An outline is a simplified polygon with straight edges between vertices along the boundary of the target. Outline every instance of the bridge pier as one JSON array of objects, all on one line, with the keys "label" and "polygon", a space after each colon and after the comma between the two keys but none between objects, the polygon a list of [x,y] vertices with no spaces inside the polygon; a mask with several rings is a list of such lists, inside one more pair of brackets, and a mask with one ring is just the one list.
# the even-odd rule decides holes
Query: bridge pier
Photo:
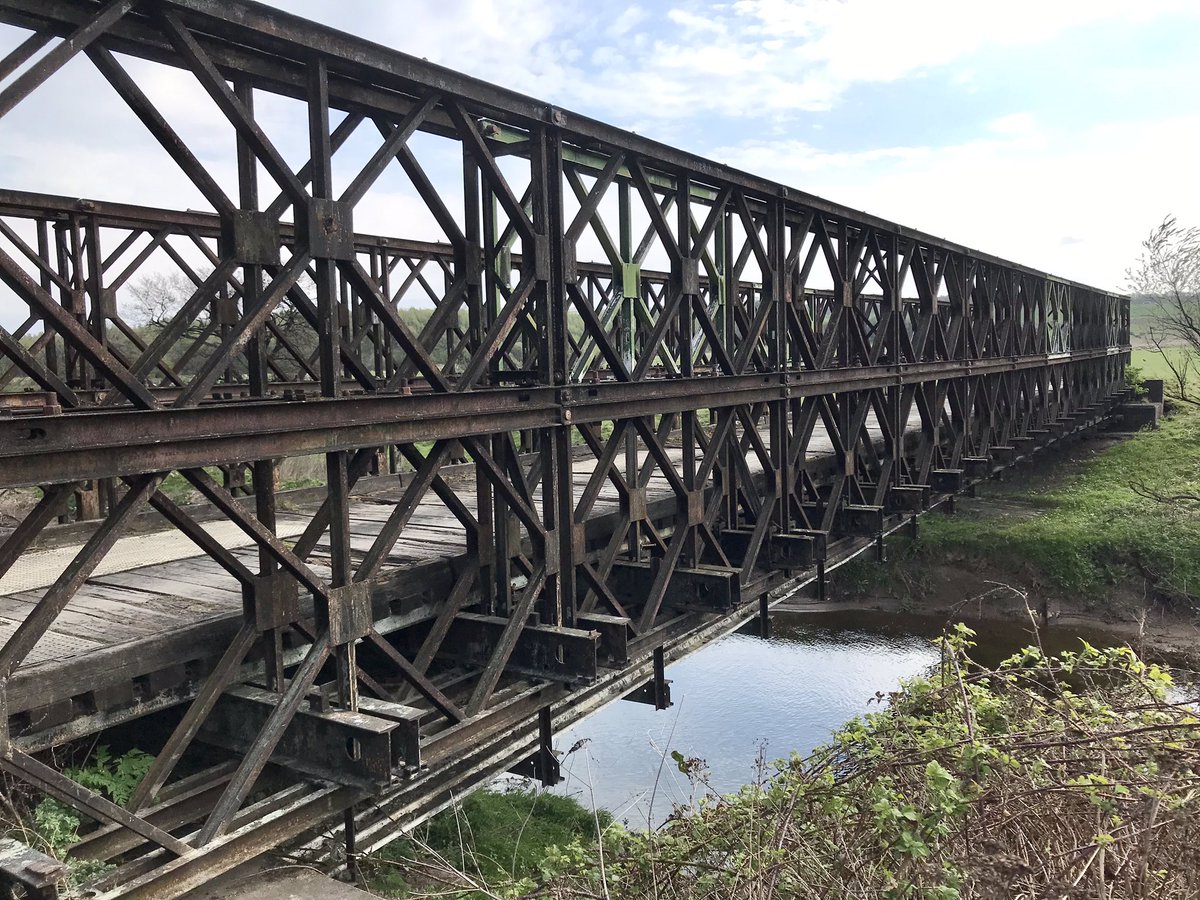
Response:
[{"label": "bridge pier", "polygon": [[546,707],[539,710],[537,717],[538,733],[538,745],[533,754],[509,769],[510,773],[534,780],[544,787],[551,787],[560,783],[563,779],[561,775],[559,758],[553,746],[553,728],[550,708]]},{"label": "bridge pier", "polygon": [[669,708],[673,705],[670,688],[671,682],[666,676],[665,672],[666,668],[664,648],[660,646],[653,649],[652,654],[652,674],[650,680],[622,698],[634,702],[651,705],[657,710],[664,710]]},{"label": "bridge pier", "polygon": [[764,594],[759,597],[759,609],[758,613],[759,633],[763,639],[769,639],[771,635],[771,628],[770,607],[767,594]]}]

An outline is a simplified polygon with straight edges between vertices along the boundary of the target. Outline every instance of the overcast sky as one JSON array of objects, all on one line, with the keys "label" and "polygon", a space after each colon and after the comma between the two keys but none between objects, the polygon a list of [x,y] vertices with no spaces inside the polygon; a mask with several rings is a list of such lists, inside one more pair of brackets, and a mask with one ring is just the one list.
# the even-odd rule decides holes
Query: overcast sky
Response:
[{"label": "overcast sky", "polygon": [[[338,0],[277,0],[273,5],[872,213],[1077,280],[1118,289],[1145,233],[1167,213],[1200,225],[1200,3],[1195,0],[759,0],[628,5],[607,0]],[[7,118],[0,136],[0,185],[171,205],[200,205],[128,113],[109,118],[119,103],[81,58]],[[148,89],[221,177],[229,177],[227,134],[185,75],[151,66]],[[25,35],[16,29],[0,29],[0,53]]]}]

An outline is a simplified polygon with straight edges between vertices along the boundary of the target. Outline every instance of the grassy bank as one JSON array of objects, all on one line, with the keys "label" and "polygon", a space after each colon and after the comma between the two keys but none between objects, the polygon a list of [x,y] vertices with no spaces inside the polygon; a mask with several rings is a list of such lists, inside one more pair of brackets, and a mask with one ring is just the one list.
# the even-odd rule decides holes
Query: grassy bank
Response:
[{"label": "grassy bank", "polygon": [[504,896],[517,896],[533,887],[544,877],[546,861],[556,856],[556,847],[591,847],[598,833],[613,824],[608,812],[587,810],[572,798],[514,787],[510,790],[484,790],[473,793],[420,828],[414,834],[389,846],[366,864],[367,883],[372,892],[391,898],[415,898],[449,895],[464,900],[481,900],[495,896],[500,885]]},{"label": "grassy bank", "polygon": [[853,589],[864,592],[907,584],[915,605],[930,588],[922,575],[941,563],[963,572],[1004,572],[1018,589],[1070,598],[1075,606],[1116,609],[1122,602],[1140,602],[1146,597],[1180,612],[1192,612],[1200,595],[1200,503],[1183,501],[1163,502],[1149,495],[1200,494],[1200,410],[1184,408],[1162,422],[1161,428],[1123,441],[1083,444],[1067,458],[1018,467],[1004,481],[981,484],[978,503],[961,503],[958,516],[934,514],[923,517],[918,541],[895,540],[891,565],[880,568],[869,562],[851,566],[842,577]]}]

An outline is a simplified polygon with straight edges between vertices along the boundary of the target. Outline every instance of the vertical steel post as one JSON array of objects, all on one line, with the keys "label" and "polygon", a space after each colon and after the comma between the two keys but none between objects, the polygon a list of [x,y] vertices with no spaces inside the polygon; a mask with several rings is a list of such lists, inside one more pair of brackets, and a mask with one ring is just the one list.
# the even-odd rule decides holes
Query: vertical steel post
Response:
[{"label": "vertical steel post", "polygon": [[[312,219],[322,216],[316,200],[333,200],[328,73],[325,61],[318,58],[310,63],[308,71],[308,113],[313,197],[309,210],[297,211],[297,218],[308,222],[310,237],[326,224]],[[340,308],[335,261],[326,253],[313,254],[318,313],[318,355],[322,398],[335,399],[341,394],[341,335]],[[351,585],[353,574],[349,528],[349,486],[348,455],[344,450],[326,453],[326,485],[329,502],[330,586],[334,591]],[[334,646],[339,698],[344,709],[355,711],[358,707],[358,687],[355,640]],[[325,608],[323,625],[328,627],[330,617],[338,612]]]},{"label": "vertical steel post", "polygon": [[[282,597],[273,583],[281,575],[275,557],[260,545],[258,552],[258,583],[251,588],[243,588],[247,598],[246,619],[250,622],[260,621],[277,622]],[[275,494],[276,468],[274,460],[258,460],[253,463],[253,484],[257,519],[273,533],[276,529],[276,511]],[[258,212],[260,206],[257,159],[239,131],[236,137],[240,209]],[[283,628],[276,623],[264,630],[264,663],[267,688],[281,693],[285,686],[282,636]],[[250,395],[256,397],[266,397],[268,388],[268,370],[266,336],[257,332],[247,344],[247,354]],[[243,310],[248,311],[258,304],[263,283],[263,268],[259,265],[245,262],[242,266],[242,290]],[[249,113],[253,116],[254,106],[253,88],[247,80],[240,80],[234,84],[235,94]],[[227,253],[232,253],[234,248],[220,248]],[[266,616],[263,607],[271,607]]]},{"label": "vertical steel post", "polygon": [[659,646],[653,649],[653,682],[655,706],[656,710],[664,710],[671,706],[669,687],[665,674],[665,656],[663,647]]},{"label": "vertical steel post", "polygon": [[[693,304],[697,299],[698,285],[698,262],[692,248],[691,180],[686,174],[680,173],[675,175],[676,234],[678,257],[672,261],[673,287],[680,292],[676,328],[680,374],[684,378],[694,377],[693,335],[694,315]],[[690,495],[703,490],[697,482],[697,417],[694,408],[680,412],[680,422],[683,483]],[[682,527],[688,528],[680,563],[686,566],[694,565],[699,559],[698,532],[685,517]],[[681,527],[677,521],[675,528]]]},{"label": "vertical steel post", "polygon": [[[498,222],[499,204],[491,187],[484,183],[482,187],[482,234],[485,278],[482,326],[485,332],[491,327],[503,303],[500,287],[502,274],[506,285],[509,276],[508,263],[509,255],[500,244],[498,238]],[[494,598],[496,615],[507,616],[512,606],[512,549],[519,532],[519,526],[499,492],[493,490],[488,492],[492,499]],[[499,462],[508,459],[510,442],[507,434],[492,434],[489,439],[491,455]],[[496,353],[487,367],[492,384],[499,384],[502,354]]]},{"label": "vertical steel post", "polygon": [[[786,210],[783,198],[773,198],[769,204],[766,250],[771,270],[763,273],[764,290],[768,294],[762,300],[773,304],[768,330],[770,349],[770,366],[775,373],[785,372],[788,366],[787,323],[787,305],[790,292],[790,281],[786,270],[787,248]],[[791,529],[791,510],[789,500],[793,489],[794,475],[788,464],[788,416],[789,402],[785,397],[771,403],[769,408],[770,450],[772,464],[775,470],[775,482],[766,486],[773,498],[773,512],[774,524],[779,531],[786,533]]]},{"label": "vertical steel post", "polygon": [[[721,275],[723,302],[719,324],[725,345],[736,360],[736,355],[732,352],[737,331],[737,306],[741,301],[740,285],[735,276],[736,257],[732,248],[731,212],[727,208],[720,213],[716,231],[717,261]],[[734,455],[740,451],[735,426],[730,429],[730,438],[720,452],[719,474],[721,481],[724,526],[734,529],[741,524],[738,497],[739,471]],[[717,425],[723,425],[725,420],[736,415],[733,407],[721,407],[717,413]]]},{"label": "vertical steel post", "polygon": [[[475,353],[482,345],[487,326],[484,293],[489,288],[491,275],[484,272],[484,254],[481,209],[482,197],[478,164],[464,146],[462,153],[462,177],[464,201],[463,242],[455,247],[455,276],[465,282],[465,303],[467,310],[467,354]],[[468,533],[468,554],[474,553],[479,567],[479,588],[484,609],[493,615],[497,613],[497,574],[495,565],[497,550],[494,517],[495,509],[492,486],[480,461],[474,461],[474,478],[476,497],[476,516],[479,526],[474,534]]]},{"label": "vertical steel post", "polygon": [[[626,179],[618,181],[618,247],[622,265],[621,270],[614,273],[614,290],[621,290],[619,321],[620,350],[627,370],[633,371],[637,362],[637,306],[640,302],[641,278],[634,262],[631,187],[630,181]],[[632,488],[637,489],[639,471],[636,429],[628,427],[625,437],[624,458],[625,481]],[[643,527],[641,520],[631,520],[628,535],[628,556],[634,560],[642,559]],[[630,295],[628,288],[635,272],[638,296]]]},{"label": "vertical steel post", "polygon": [[[534,224],[537,240],[538,265],[547,277],[539,286],[544,314],[542,330],[543,338],[541,381],[557,388],[560,404],[571,398],[568,380],[570,345],[568,329],[568,308],[563,181],[562,137],[557,127],[548,126],[540,129],[533,159],[534,195]],[[555,624],[573,627],[577,610],[573,523],[574,517],[573,469],[570,412],[563,410],[561,425],[544,430],[541,438],[543,458],[547,465],[542,482],[543,519],[547,532],[546,558],[549,564],[546,594],[548,619]]]}]

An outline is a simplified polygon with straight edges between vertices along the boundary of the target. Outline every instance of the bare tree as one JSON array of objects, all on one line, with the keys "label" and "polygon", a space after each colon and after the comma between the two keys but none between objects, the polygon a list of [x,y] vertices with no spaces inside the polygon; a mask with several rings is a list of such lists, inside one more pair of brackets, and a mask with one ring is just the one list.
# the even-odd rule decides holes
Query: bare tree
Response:
[{"label": "bare tree", "polygon": [[[1143,252],[1136,265],[1127,272],[1131,289],[1145,296],[1155,305],[1147,337],[1172,373],[1179,399],[1195,403],[1187,395],[1193,376],[1200,376],[1200,227],[1181,227],[1174,217],[1167,217],[1143,243]],[[1140,497],[1176,507],[1194,508],[1200,505],[1200,494],[1186,489],[1163,491],[1149,485],[1145,479],[1139,478],[1131,482],[1131,489]]]},{"label": "bare tree", "polygon": [[[168,324],[181,307],[191,298],[198,288],[191,278],[179,271],[170,272],[154,271],[142,275],[129,285],[130,300],[128,314],[132,323],[160,328]],[[203,279],[208,273],[204,272],[199,275]]]},{"label": "bare tree", "polygon": [[[195,274],[196,280],[182,271],[147,273],[129,284],[127,312],[129,319],[152,335],[169,325],[193,297],[211,273],[211,268],[200,268]],[[316,334],[292,302],[284,300],[272,313],[267,337],[272,370],[276,377],[290,379],[302,378],[304,362],[311,364],[315,354]],[[182,331],[182,340],[167,353],[168,362],[181,362],[183,372],[194,371],[210,348],[218,345],[223,335],[213,317],[218,298],[210,295]],[[316,292],[310,277],[305,273],[298,281],[297,289],[311,299]],[[199,354],[188,350],[192,342],[200,342]],[[233,363],[234,370],[244,370],[244,360]],[[263,273],[263,287],[269,283],[271,277]],[[233,315],[240,314],[235,306]]]},{"label": "bare tree", "polygon": [[1131,290],[1147,297],[1154,306],[1148,337],[1172,373],[1181,399],[1188,399],[1188,388],[1193,376],[1200,376],[1200,228],[1180,226],[1174,217],[1168,216],[1143,243],[1143,253],[1127,274]]}]

